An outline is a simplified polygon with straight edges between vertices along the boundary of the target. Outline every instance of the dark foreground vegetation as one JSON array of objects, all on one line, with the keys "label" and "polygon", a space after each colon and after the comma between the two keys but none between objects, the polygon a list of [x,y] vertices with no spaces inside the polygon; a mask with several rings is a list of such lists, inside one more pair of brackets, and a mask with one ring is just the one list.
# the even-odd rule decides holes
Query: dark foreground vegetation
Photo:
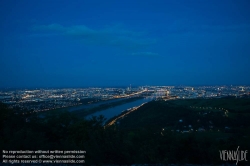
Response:
[{"label": "dark foreground vegetation", "polygon": [[[15,110],[8,109],[6,105],[0,104],[0,149],[11,150],[79,150],[83,150],[87,151],[85,160],[87,164],[166,164],[225,164],[225,161],[221,161],[219,150],[236,150],[239,145],[241,150],[250,150],[250,98],[243,99],[213,99],[205,100],[201,99],[187,100],[159,101],[150,102],[122,119],[114,125],[104,128],[102,125],[104,121],[104,117],[93,117],[91,120],[79,119],[73,114],[65,111],[52,111],[47,114],[45,118],[40,118],[35,115],[23,115],[15,114]],[[244,165],[248,163],[242,161],[237,165]],[[228,113],[224,114],[227,109]],[[249,160],[249,154],[247,159]],[[219,109],[224,108],[225,110]]]}]

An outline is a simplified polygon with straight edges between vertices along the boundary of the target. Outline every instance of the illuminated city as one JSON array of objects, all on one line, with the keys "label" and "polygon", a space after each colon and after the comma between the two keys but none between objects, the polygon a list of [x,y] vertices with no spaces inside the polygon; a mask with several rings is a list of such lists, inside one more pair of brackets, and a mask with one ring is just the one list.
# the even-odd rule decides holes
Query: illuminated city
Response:
[{"label": "illuminated city", "polygon": [[[67,107],[81,105],[84,100],[87,101],[85,104],[90,104],[94,102],[103,101],[122,98],[129,98],[133,97],[144,96],[148,93],[151,93],[150,97],[160,99],[158,98],[167,99],[184,99],[207,98],[219,98],[223,97],[230,96],[240,97],[244,95],[249,95],[250,91],[250,86],[230,86],[147,86],[119,88],[85,88],[47,89],[36,89],[8,90],[0,91],[0,101],[7,104],[12,108],[17,108],[24,111],[24,112],[29,111],[35,112],[44,111],[48,111],[54,109]],[[86,99],[90,99],[89,101]]]}]

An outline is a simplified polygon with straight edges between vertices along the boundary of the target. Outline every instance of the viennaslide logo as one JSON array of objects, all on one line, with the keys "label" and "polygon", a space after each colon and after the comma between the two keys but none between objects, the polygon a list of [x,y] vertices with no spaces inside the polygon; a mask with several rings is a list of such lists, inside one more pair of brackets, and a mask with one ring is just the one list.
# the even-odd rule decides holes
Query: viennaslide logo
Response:
[{"label": "viennaslide logo", "polygon": [[240,152],[239,147],[239,145],[237,149],[238,150],[222,150],[218,151],[220,152],[220,159],[224,161],[236,161],[236,165],[237,165],[239,161],[248,161],[247,158],[247,156],[248,150],[241,150]]}]

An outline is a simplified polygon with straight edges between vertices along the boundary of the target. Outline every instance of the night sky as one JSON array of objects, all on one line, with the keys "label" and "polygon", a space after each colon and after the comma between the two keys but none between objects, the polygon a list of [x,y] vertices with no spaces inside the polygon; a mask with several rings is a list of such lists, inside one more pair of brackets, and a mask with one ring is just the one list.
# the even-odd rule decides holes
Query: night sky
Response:
[{"label": "night sky", "polygon": [[103,86],[155,85],[243,85],[250,84],[250,0],[161,0],[137,0],[116,0],[112,1],[106,0],[66,0],[0,0],[0,19],[1,23],[0,30],[0,87],[70,87]]}]

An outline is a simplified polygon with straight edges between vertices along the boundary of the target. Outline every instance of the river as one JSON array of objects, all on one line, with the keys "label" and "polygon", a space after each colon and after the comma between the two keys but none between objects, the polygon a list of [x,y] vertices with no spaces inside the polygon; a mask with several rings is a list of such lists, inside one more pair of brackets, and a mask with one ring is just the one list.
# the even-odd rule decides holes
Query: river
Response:
[{"label": "river", "polygon": [[99,105],[104,104],[116,102],[121,100],[128,99],[126,98],[121,98],[117,99],[114,99],[105,101],[101,101],[96,103],[90,104],[83,104],[81,105],[68,108],[69,113],[70,112],[84,109],[87,109],[99,106]]},{"label": "river", "polygon": [[111,118],[120,114],[121,112],[130,108],[138,106],[144,103],[148,102],[152,100],[152,98],[142,98],[144,99],[140,99],[133,102],[131,102],[117,106],[110,108],[100,111],[99,111],[87,116],[86,118],[88,119],[92,117],[92,116],[96,116],[103,115],[107,120]]}]

